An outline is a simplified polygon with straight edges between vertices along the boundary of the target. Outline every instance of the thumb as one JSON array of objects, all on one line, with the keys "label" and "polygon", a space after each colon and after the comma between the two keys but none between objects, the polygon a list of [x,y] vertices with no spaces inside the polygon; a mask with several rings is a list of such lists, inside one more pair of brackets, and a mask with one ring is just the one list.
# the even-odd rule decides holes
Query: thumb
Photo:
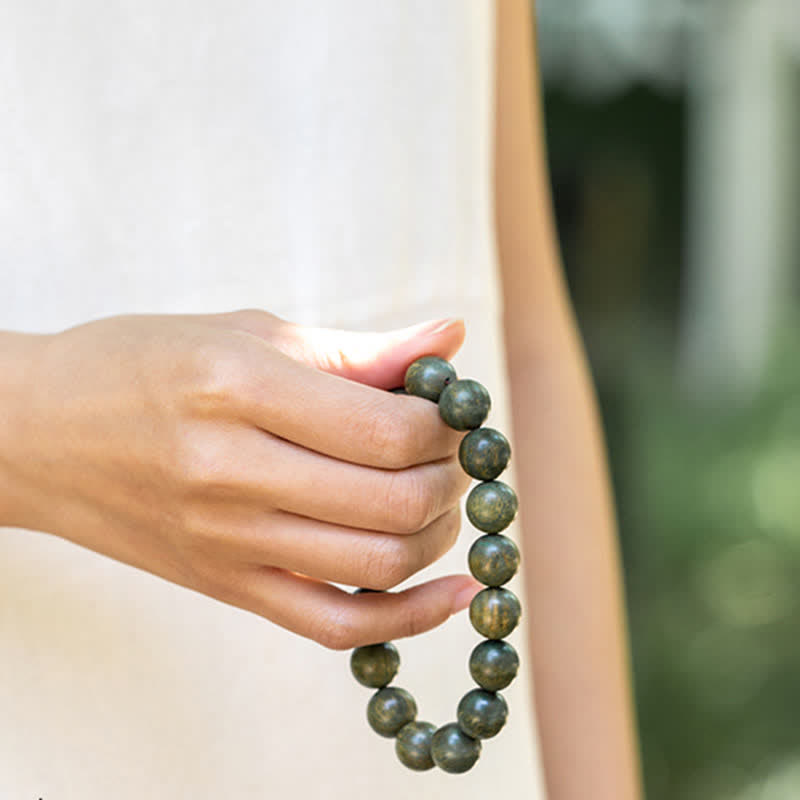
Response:
[{"label": "thumb", "polygon": [[410,363],[424,355],[436,355],[449,360],[458,350],[464,341],[465,331],[463,320],[455,318],[431,321],[403,329],[383,333],[346,331],[333,329],[292,326],[290,337],[293,341],[291,356],[321,370],[358,382],[385,389],[403,386],[405,372]]}]

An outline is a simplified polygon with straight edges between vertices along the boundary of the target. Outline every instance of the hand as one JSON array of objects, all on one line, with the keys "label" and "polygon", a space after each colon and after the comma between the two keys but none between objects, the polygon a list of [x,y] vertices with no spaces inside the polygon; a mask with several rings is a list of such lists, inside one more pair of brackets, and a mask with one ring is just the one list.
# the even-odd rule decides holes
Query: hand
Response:
[{"label": "hand", "polygon": [[205,316],[136,316],[108,318],[36,340],[22,404],[16,408],[12,455],[4,464],[15,501],[9,524],[48,532],[259,615],[337,650],[415,634],[437,625],[468,603],[478,586],[466,575],[443,578],[397,593],[352,595],[328,582],[387,590],[439,558],[452,546],[459,529],[458,501],[470,482],[454,457],[462,434],[449,430],[430,401],[384,391],[401,384],[406,366],[418,356],[429,353],[450,357],[459,347],[464,335],[462,323],[422,326],[391,334],[361,334],[299,327],[257,310]]}]

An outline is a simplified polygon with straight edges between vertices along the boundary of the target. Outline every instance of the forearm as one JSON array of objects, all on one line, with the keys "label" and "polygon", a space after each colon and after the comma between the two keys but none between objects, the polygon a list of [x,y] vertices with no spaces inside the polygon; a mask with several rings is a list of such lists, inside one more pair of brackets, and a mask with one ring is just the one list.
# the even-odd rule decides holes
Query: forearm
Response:
[{"label": "forearm", "polygon": [[25,458],[24,440],[28,434],[25,429],[26,418],[25,409],[30,401],[30,394],[35,381],[33,371],[37,353],[44,339],[42,336],[4,331],[0,331],[0,526],[24,525],[26,517],[24,511],[26,503],[21,483],[18,479],[20,460]]},{"label": "forearm", "polygon": [[527,599],[527,621],[543,760],[550,800],[631,800],[640,796],[621,585],[613,514],[595,405],[579,347],[573,337],[560,343],[549,342],[547,351],[522,347],[509,349],[517,478],[521,499],[521,519]]},{"label": "forearm", "polygon": [[563,280],[551,209],[540,92],[528,0],[498,0],[495,163],[495,205],[498,247],[503,283],[504,317],[512,395],[516,471],[521,500],[522,539],[527,593],[527,618],[542,754],[550,800],[636,800],[640,795],[621,584],[614,518],[597,410],[583,354]]}]

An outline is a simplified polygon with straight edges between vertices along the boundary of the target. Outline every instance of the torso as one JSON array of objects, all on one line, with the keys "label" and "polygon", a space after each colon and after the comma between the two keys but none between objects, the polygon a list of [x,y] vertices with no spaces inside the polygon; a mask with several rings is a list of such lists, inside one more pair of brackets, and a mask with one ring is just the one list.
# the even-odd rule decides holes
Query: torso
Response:
[{"label": "torso", "polygon": [[[492,7],[485,0],[426,2],[206,2],[196,5],[152,0],[84,0],[67,6],[39,1],[4,4],[0,20],[0,328],[51,332],[98,316],[130,312],[200,312],[258,306],[300,322],[352,328],[387,328],[452,314],[466,318],[468,341],[455,363],[461,373],[481,379],[494,394],[493,426],[508,430],[490,194]],[[260,619],[46,535],[0,529],[0,657],[6,677],[0,686],[0,789],[10,796],[59,798],[224,797],[381,798],[542,798],[527,680],[523,676],[504,693],[511,707],[510,722],[468,777],[410,773],[397,763],[391,742],[373,735],[364,721],[369,691],[352,681],[346,654],[325,651]],[[463,614],[431,633],[399,644],[404,663],[397,682],[417,696],[421,717],[440,724],[453,720],[459,696],[472,687],[465,662],[477,638]],[[473,534],[469,530],[431,573],[463,572]]]}]

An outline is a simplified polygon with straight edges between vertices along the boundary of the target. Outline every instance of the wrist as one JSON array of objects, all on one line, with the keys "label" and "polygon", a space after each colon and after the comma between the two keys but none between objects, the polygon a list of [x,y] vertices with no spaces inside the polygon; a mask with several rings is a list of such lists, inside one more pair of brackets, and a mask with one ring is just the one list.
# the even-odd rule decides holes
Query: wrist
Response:
[{"label": "wrist", "polygon": [[0,526],[25,527],[30,511],[30,502],[26,500],[28,493],[23,475],[30,473],[30,449],[25,443],[30,442],[33,431],[32,414],[36,378],[45,343],[50,337],[42,335],[0,331]]}]

